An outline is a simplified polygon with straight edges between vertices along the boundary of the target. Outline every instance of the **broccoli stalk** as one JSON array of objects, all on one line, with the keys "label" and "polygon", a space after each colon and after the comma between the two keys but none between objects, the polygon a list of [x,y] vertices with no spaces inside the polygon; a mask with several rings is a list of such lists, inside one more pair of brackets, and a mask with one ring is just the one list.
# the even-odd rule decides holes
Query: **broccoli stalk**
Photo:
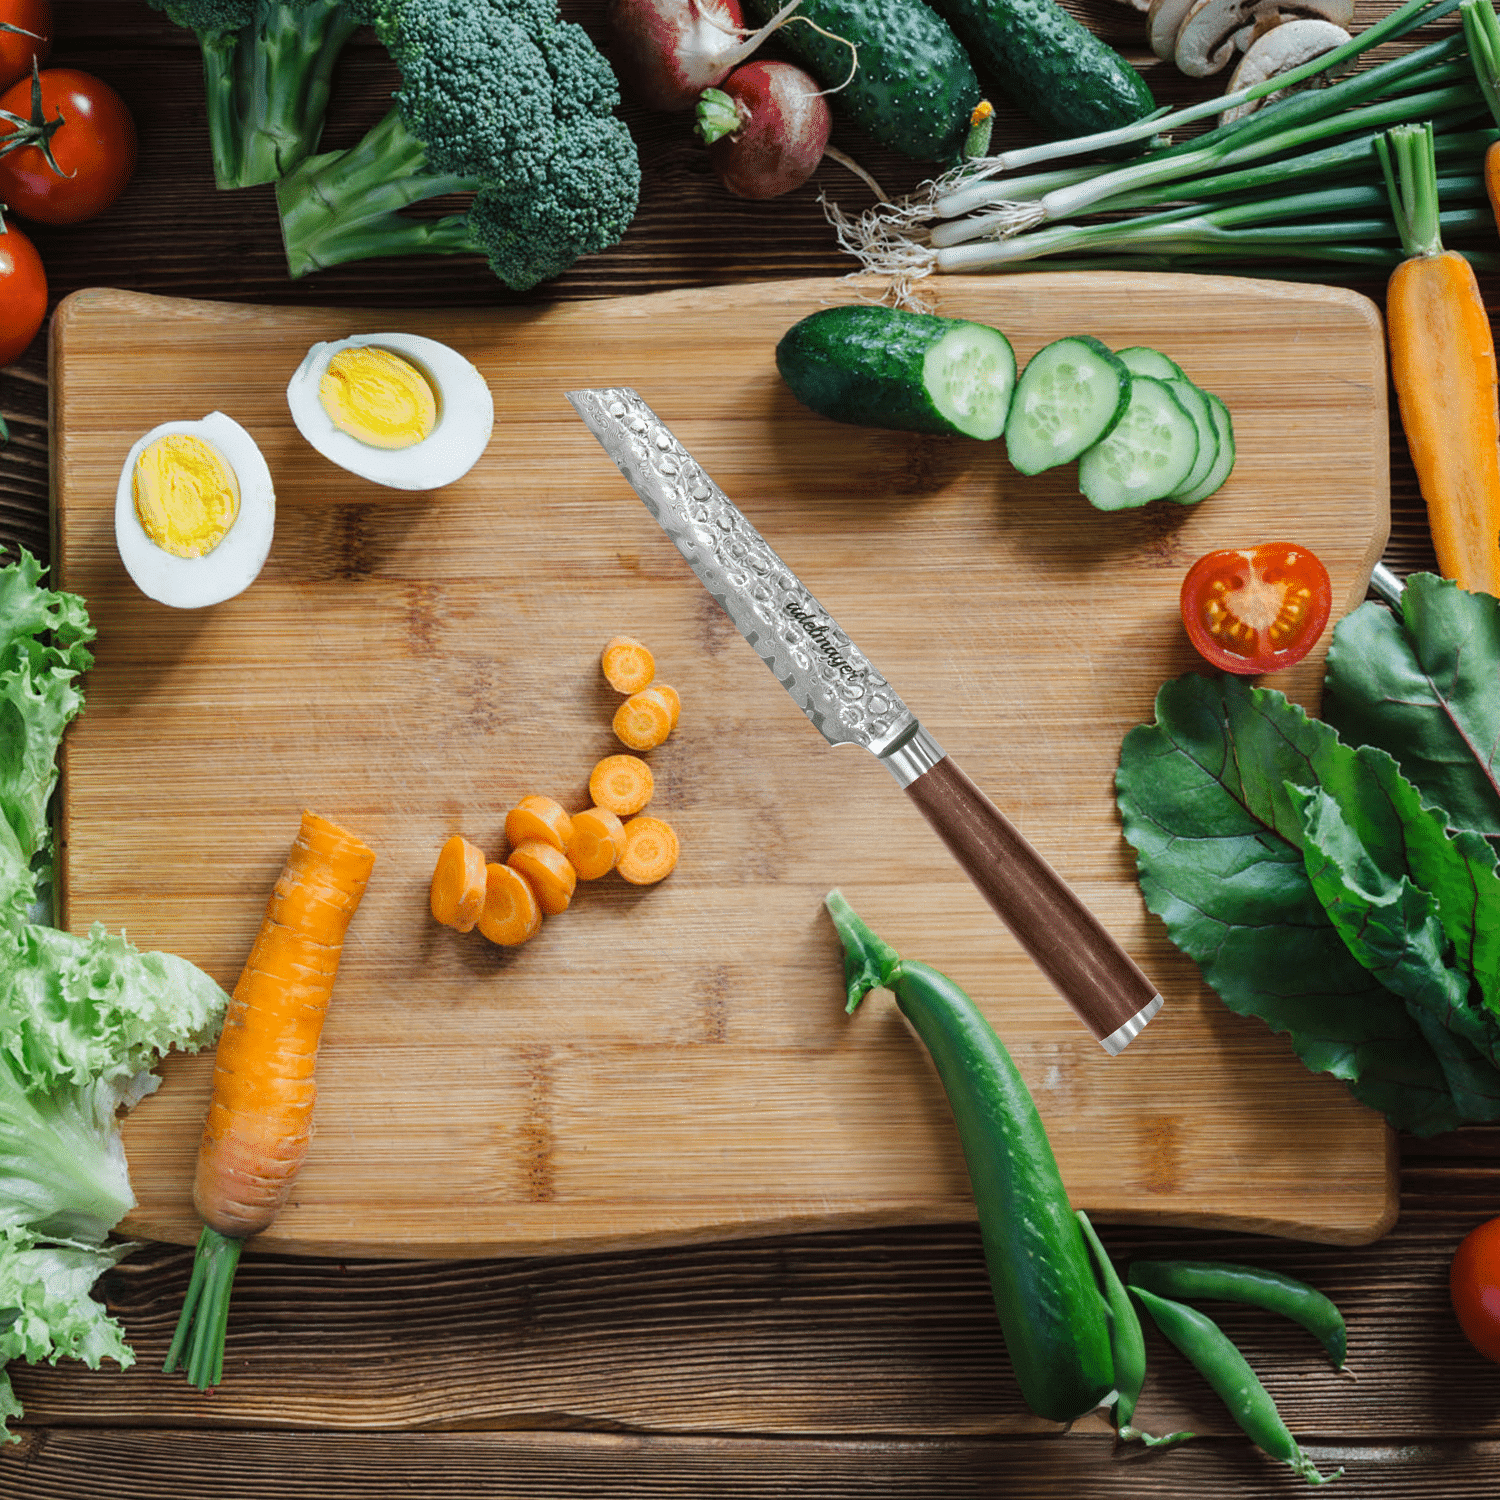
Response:
[{"label": "broccoli stalk", "polygon": [[[367,10],[403,76],[392,110],[355,147],[309,158],[277,183],[277,198],[289,271],[293,277],[353,260],[387,255],[480,253],[505,285],[521,290],[560,274],[582,255],[605,248],[623,237],[637,206],[640,174],[635,148],[624,124],[612,112],[620,101],[613,72],[581,27],[560,20],[553,0],[373,0]],[[434,218],[405,210],[453,194],[473,195],[467,211]]]},{"label": "broccoli stalk", "polygon": [[321,135],[333,70],[342,49],[365,18],[366,0],[149,0],[176,24],[197,33],[203,60],[209,133],[216,184],[220,189],[235,189],[273,182],[315,150]]}]

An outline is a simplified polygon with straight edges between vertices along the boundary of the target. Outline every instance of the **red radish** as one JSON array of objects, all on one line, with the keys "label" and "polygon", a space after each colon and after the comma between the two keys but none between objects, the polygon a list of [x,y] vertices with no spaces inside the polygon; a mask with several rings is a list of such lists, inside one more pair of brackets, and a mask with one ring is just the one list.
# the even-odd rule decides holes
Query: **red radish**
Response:
[{"label": "red radish", "polygon": [[731,192],[747,199],[765,199],[788,192],[806,182],[824,157],[832,123],[830,110],[816,80],[799,68],[783,61],[754,61],[735,69],[718,88],[705,89],[699,101],[697,131],[708,147],[708,158],[717,178]]},{"label": "red radish", "polygon": [[678,112],[692,109],[703,90],[721,83],[739,63],[750,57],[802,2],[790,0],[759,31],[747,32],[739,0],[610,0],[608,14],[613,33],[611,55],[622,81],[633,87],[645,104],[656,110]]}]

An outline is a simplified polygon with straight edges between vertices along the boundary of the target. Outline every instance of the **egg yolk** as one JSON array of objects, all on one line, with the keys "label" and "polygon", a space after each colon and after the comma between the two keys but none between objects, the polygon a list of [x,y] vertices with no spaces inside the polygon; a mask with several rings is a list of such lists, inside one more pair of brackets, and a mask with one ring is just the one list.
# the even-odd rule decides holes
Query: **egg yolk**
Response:
[{"label": "egg yolk", "polygon": [[133,475],[134,507],[140,523],[153,543],[174,556],[188,558],[203,557],[217,546],[232,527],[240,509],[240,493],[236,473],[222,454],[208,442],[191,433],[170,433],[154,441],[138,456]]},{"label": "egg yolk", "polygon": [[419,443],[432,432],[437,416],[436,397],[427,379],[414,364],[388,351],[371,345],[340,350],[329,362],[318,389],[322,405],[336,427],[369,446],[386,449],[404,449]]}]

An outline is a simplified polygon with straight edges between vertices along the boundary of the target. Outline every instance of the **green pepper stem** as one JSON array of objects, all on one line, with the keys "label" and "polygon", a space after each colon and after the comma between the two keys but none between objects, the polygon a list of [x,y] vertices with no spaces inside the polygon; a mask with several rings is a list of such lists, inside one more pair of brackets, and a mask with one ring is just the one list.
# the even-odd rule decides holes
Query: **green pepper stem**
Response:
[{"label": "green pepper stem", "polygon": [[838,890],[833,890],[825,897],[825,903],[845,950],[845,975],[848,997],[845,1011],[852,1014],[869,990],[890,985],[901,962],[900,955],[865,924]]}]

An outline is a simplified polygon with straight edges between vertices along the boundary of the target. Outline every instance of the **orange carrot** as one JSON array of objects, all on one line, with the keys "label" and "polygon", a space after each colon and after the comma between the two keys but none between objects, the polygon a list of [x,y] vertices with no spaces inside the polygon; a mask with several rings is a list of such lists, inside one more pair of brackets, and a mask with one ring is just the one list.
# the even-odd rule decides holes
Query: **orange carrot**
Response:
[{"label": "orange carrot", "polygon": [[657,747],[667,739],[674,723],[672,702],[657,687],[650,687],[633,694],[620,705],[613,718],[613,730],[617,737],[632,750],[643,751]]},{"label": "orange carrot", "polygon": [[619,874],[628,882],[640,885],[653,884],[665,878],[676,866],[679,856],[679,839],[673,828],[663,820],[649,816],[636,816],[624,824],[626,847],[617,864]]},{"label": "orange carrot", "polygon": [[165,1363],[169,1373],[186,1360],[189,1381],[202,1389],[222,1379],[224,1337],[235,1270],[244,1240],[270,1225],[285,1202],[309,1146],[315,1095],[314,1069],[323,1024],[348,925],[362,898],[374,861],[374,853],[354,835],[306,811],[227,1010],[216,1053],[212,1091],[199,1150],[193,1196],[203,1223],[187,1298]]},{"label": "orange carrot", "polygon": [[576,814],[572,820],[572,836],[567,846],[566,853],[579,878],[589,880],[600,878],[614,868],[625,847],[624,827],[619,817],[607,808],[595,806]]},{"label": "orange carrot", "polygon": [[650,802],[654,789],[654,778],[649,766],[637,756],[618,754],[602,758],[591,771],[588,786],[590,795],[595,805],[606,809],[621,817],[637,813]]},{"label": "orange carrot", "polygon": [[[1496,123],[1500,125],[1500,23],[1491,0],[1469,3],[1459,6],[1470,61],[1478,85]],[[1488,145],[1483,160],[1483,180],[1496,224],[1500,229],[1500,140]]]},{"label": "orange carrot", "polygon": [[539,840],[525,840],[512,850],[505,863],[527,879],[534,889],[541,909],[546,915],[556,915],[566,910],[576,887],[577,874],[566,856],[550,844]]},{"label": "orange carrot", "polygon": [[601,654],[601,665],[605,678],[616,691],[629,694],[646,687],[652,682],[655,670],[654,656],[643,643],[629,636],[616,636],[606,644]]},{"label": "orange carrot", "polygon": [[468,932],[475,926],[485,901],[485,861],[483,851],[456,833],[447,840],[441,849],[431,882],[430,901],[431,913],[436,920],[461,932]]},{"label": "orange carrot", "polygon": [[559,803],[548,797],[537,795],[526,795],[508,813],[505,822],[505,835],[512,847],[532,838],[550,844],[559,852],[564,852],[571,832],[571,819]]},{"label": "orange carrot", "polygon": [[505,864],[492,863],[486,866],[486,895],[483,909],[478,920],[478,931],[490,941],[502,946],[518,946],[533,937],[542,925],[543,913],[533,886],[519,871]]},{"label": "orange carrot", "polygon": [[1387,331],[1400,416],[1428,514],[1429,527],[1441,573],[1464,588],[1500,595],[1500,410],[1494,342],[1484,303],[1469,261],[1441,246],[1431,126],[1399,126],[1376,138],[1406,259],[1394,270],[1387,285]]}]

